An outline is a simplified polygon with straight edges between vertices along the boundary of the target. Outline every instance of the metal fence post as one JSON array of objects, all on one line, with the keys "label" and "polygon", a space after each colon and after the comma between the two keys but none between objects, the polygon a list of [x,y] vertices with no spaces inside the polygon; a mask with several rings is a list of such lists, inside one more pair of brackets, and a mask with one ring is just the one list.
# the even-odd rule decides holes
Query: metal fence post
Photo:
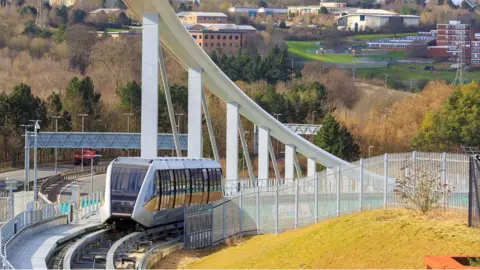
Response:
[{"label": "metal fence post", "polygon": [[224,197],[222,208],[223,220],[223,238],[226,239],[227,239],[227,232],[226,225],[227,227],[227,222],[226,203],[227,203]]},{"label": "metal fence post", "polygon": [[[214,205],[212,202],[209,206],[209,210],[211,214],[210,219],[211,217],[211,224],[210,241],[210,245],[213,245],[214,241],[214,234],[215,230],[214,221],[215,216],[214,215]],[[191,237],[189,236],[188,236],[189,238]]]},{"label": "metal fence post", "polygon": [[279,232],[279,184],[277,180],[276,190],[275,199],[275,233],[278,234]]},{"label": "metal fence post", "polygon": [[295,181],[295,228],[298,228],[298,224],[299,210],[299,180],[298,177]]},{"label": "metal fence post", "polygon": [[442,180],[442,184],[444,185],[448,184],[446,182],[446,154],[444,151],[442,154],[442,176],[441,174]]},{"label": "metal fence post", "polygon": [[336,215],[337,217],[340,216],[340,200],[341,182],[342,182],[341,175],[341,166],[338,166],[337,169],[337,190],[336,194],[337,200],[336,211]]},{"label": "metal fence post", "polygon": [[361,212],[363,209],[363,195],[364,177],[364,162],[363,158],[361,159],[360,160],[360,182],[359,199],[359,208]]},{"label": "metal fence post", "polygon": [[384,202],[384,209],[387,209],[387,194],[388,176],[388,155],[389,154],[385,153],[384,158],[384,194],[383,198]]},{"label": "metal fence post", "polygon": [[319,211],[318,206],[318,189],[319,185],[318,180],[318,173],[316,172],[314,176],[314,186],[315,206],[315,223],[318,223],[319,218],[318,211]]},{"label": "metal fence post", "polygon": [[239,212],[239,231],[241,235],[243,232],[243,188],[240,188],[240,200],[239,205],[240,203]]},{"label": "metal fence post", "polygon": [[260,203],[259,192],[259,186],[257,182],[256,204],[256,218],[257,234],[260,234],[260,211],[259,207]]}]

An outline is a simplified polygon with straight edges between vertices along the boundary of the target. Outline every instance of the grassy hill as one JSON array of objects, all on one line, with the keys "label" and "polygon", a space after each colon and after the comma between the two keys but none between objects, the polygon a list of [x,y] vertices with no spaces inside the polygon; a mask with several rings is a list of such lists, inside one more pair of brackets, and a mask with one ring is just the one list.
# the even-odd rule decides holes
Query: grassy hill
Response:
[{"label": "grassy hill", "polygon": [[253,237],[233,247],[226,248],[188,264],[187,268],[264,268],[423,268],[423,255],[447,255],[480,254],[480,230],[466,227],[467,216],[463,215],[452,214],[447,216],[434,215],[430,216],[424,216],[402,210],[396,211],[376,211],[364,212],[322,222],[309,227],[288,232],[278,235],[264,235]]}]

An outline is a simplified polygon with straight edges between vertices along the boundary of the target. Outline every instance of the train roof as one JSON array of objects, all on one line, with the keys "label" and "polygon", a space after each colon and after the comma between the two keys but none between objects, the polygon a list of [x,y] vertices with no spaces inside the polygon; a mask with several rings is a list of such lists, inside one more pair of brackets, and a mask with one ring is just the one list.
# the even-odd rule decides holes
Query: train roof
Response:
[{"label": "train roof", "polygon": [[162,167],[166,169],[171,169],[194,168],[222,168],[218,161],[207,159],[181,158],[173,157],[162,157],[150,159],[145,158],[133,157],[119,157],[114,160],[112,164],[125,165],[129,164],[134,166],[139,165],[149,166],[153,164],[157,167]]}]

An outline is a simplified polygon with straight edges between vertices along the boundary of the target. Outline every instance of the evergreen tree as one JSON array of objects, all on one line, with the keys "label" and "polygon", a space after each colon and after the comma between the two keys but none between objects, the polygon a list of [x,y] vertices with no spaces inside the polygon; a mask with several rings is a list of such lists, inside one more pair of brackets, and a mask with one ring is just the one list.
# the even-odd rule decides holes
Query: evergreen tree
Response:
[{"label": "evergreen tree", "polygon": [[357,159],[360,155],[360,148],[358,144],[354,140],[352,135],[343,127],[338,123],[332,115],[327,115],[323,121],[322,127],[314,138],[314,144],[332,154],[340,158],[348,161],[352,161]]},{"label": "evergreen tree", "polygon": [[124,86],[121,86],[117,91],[117,95],[120,99],[120,106],[125,110],[131,112],[136,112],[140,110],[141,104],[141,85],[140,85],[135,81],[127,83],[128,84]]}]

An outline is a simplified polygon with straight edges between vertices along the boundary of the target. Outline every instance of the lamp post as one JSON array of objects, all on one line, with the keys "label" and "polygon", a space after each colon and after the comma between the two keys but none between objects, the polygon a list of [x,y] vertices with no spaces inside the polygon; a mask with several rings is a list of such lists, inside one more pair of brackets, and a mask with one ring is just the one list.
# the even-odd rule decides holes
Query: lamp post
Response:
[{"label": "lamp post", "polygon": [[34,194],[34,201],[38,200],[37,199],[37,180],[38,182],[37,175],[37,142],[38,132],[40,129],[39,121],[40,123],[41,121],[39,120],[31,120],[29,121],[34,123],[34,130],[35,134],[34,139],[34,186],[33,190]]},{"label": "lamp post", "polygon": [[[127,116],[127,132],[130,133],[130,117],[134,116],[134,113],[124,113],[125,116]],[[129,149],[127,149],[127,154],[128,158],[130,156],[129,151]]]},{"label": "lamp post", "polygon": [[93,176],[93,169],[94,159],[98,157],[101,157],[101,155],[95,154],[96,155],[91,155],[91,160],[90,158],[91,167],[90,165],[91,169],[91,193],[95,192],[94,191]]},{"label": "lamp post", "polygon": [[25,191],[29,191],[29,177],[30,173],[29,160],[29,155],[30,153],[28,144],[27,146],[28,138],[28,129],[29,127],[33,127],[33,125],[20,125],[20,126],[25,128],[25,151],[24,156],[25,154],[24,167],[24,178],[25,184],[24,189]]},{"label": "lamp post", "polygon": [[[82,117],[82,133],[84,133],[84,118],[90,116],[87,114],[78,114],[78,116]],[[84,160],[83,153],[84,155],[84,150],[82,147],[81,152],[81,171],[83,171],[83,164]]]},{"label": "lamp post", "polygon": [[369,146],[368,151],[369,155],[369,159],[371,156],[371,149],[375,146]]},{"label": "lamp post", "polygon": [[[59,119],[63,119],[63,117],[59,116],[52,116],[51,118],[55,119],[55,132],[58,133],[58,121]],[[55,174],[57,174],[57,159],[58,157],[57,148],[55,148]]]}]

